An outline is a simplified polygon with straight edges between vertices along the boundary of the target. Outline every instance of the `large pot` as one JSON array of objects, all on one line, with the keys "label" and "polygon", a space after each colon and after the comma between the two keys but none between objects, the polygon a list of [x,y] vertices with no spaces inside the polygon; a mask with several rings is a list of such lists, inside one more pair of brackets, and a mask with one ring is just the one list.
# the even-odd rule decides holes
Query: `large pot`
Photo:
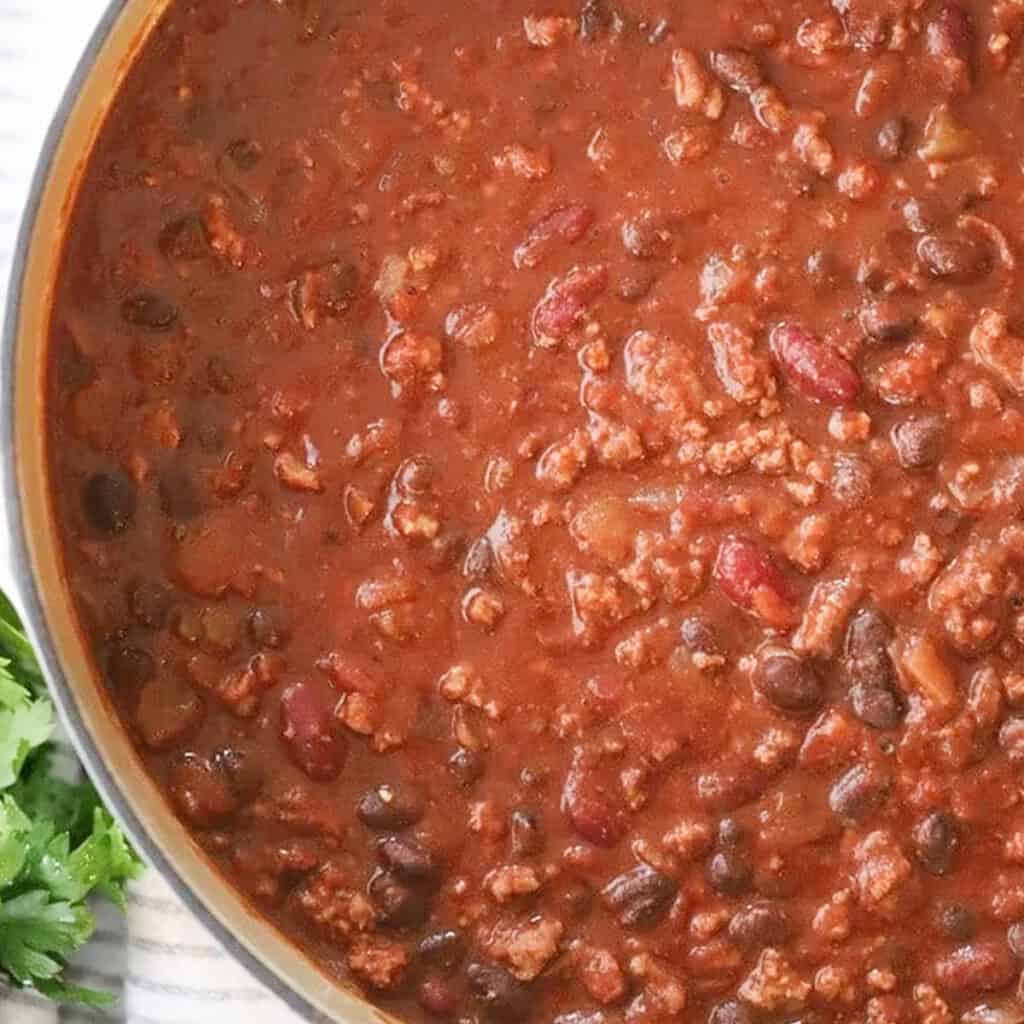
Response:
[{"label": "large pot", "polygon": [[22,614],[65,726],[91,778],[137,848],[216,937],[250,971],[306,1019],[372,1024],[389,1019],[354,993],[337,986],[269,924],[216,871],[187,833],[147,774],[99,684],[78,625],[62,566],[47,469],[44,415],[44,358],[52,300],[65,230],[86,160],[105,116],[132,61],[165,8],[169,0],[113,0],[76,71],[48,135],[36,174],[17,248],[3,338],[2,367],[2,445],[5,524],[11,547],[11,564],[0,571],[0,582]]}]

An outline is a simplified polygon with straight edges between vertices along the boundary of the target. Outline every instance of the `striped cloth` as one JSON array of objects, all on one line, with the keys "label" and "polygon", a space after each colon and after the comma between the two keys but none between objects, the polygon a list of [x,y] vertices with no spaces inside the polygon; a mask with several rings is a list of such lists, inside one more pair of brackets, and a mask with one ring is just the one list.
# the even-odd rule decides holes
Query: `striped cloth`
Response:
[{"label": "striped cloth", "polygon": [[[164,881],[152,869],[134,888],[126,918],[108,906],[99,907],[99,929],[70,972],[71,981],[113,991],[120,999],[111,1012],[85,1011],[69,1007],[58,1008],[25,992],[0,991],[0,1024],[97,1024],[106,1021],[146,1024],[297,1024],[298,1018],[258,984],[217,945],[174,896]],[[0,309],[4,302],[16,230],[31,176],[48,122],[80,53],[105,4],[105,0],[0,0],[0,221]],[[68,744],[60,742],[59,767],[69,778],[80,772]],[[6,533],[0,528],[0,566],[6,564]]]}]

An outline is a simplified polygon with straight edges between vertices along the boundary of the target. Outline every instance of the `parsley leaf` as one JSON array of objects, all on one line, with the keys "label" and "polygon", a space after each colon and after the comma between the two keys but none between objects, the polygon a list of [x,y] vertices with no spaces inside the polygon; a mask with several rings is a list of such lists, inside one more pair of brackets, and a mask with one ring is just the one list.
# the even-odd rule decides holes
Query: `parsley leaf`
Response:
[{"label": "parsley leaf", "polygon": [[112,1001],[109,995],[69,984],[63,976],[67,961],[89,938],[96,924],[88,900],[97,894],[124,908],[127,883],[141,873],[143,865],[89,784],[71,784],[54,774],[48,745],[54,726],[54,711],[30,646],[8,601],[0,594],[0,656],[0,693],[0,980],[34,989],[55,1000],[102,1007]]}]

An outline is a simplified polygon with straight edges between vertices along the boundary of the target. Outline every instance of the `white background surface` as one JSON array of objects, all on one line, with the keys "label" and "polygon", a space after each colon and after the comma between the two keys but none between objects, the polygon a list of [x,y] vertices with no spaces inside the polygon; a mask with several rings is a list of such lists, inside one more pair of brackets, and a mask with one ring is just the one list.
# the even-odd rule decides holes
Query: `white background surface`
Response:
[{"label": "white background surface", "polygon": [[[151,871],[136,889],[126,920],[108,909],[102,913],[97,933],[74,969],[73,980],[117,993],[121,1001],[113,1012],[101,1014],[51,1006],[25,993],[0,993],[0,1024],[92,1024],[108,1020],[133,1024],[294,1024],[296,1018],[229,959],[174,897],[162,880]],[[86,42],[105,6],[104,0],[0,0],[0,307],[4,306],[16,232],[39,152],[51,118]],[[0,529],[0,566],[6,563],[7,537]],[[75,771],[73,761],[67,760],[68,771]]]}]

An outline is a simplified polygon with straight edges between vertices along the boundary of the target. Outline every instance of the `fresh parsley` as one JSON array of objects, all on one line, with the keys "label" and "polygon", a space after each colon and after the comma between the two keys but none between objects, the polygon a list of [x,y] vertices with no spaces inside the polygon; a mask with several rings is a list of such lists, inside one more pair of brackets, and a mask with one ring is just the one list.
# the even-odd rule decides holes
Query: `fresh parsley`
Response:
[{"label": "fresh parsley", "polygon": [[108,994],[69,984],[63,975],[69,958],[89,940],[96,923],[88,901],[98,895],[124,908],[126,883],[141,873],[143,865],[89,784],[71,784],[53,772],[50,743],[55,723],[54,709],[46,693],[37,661],[11,604],[0,594],[0,981],[34,989],[56,1000],[102,1007],[113,1000]]}]

